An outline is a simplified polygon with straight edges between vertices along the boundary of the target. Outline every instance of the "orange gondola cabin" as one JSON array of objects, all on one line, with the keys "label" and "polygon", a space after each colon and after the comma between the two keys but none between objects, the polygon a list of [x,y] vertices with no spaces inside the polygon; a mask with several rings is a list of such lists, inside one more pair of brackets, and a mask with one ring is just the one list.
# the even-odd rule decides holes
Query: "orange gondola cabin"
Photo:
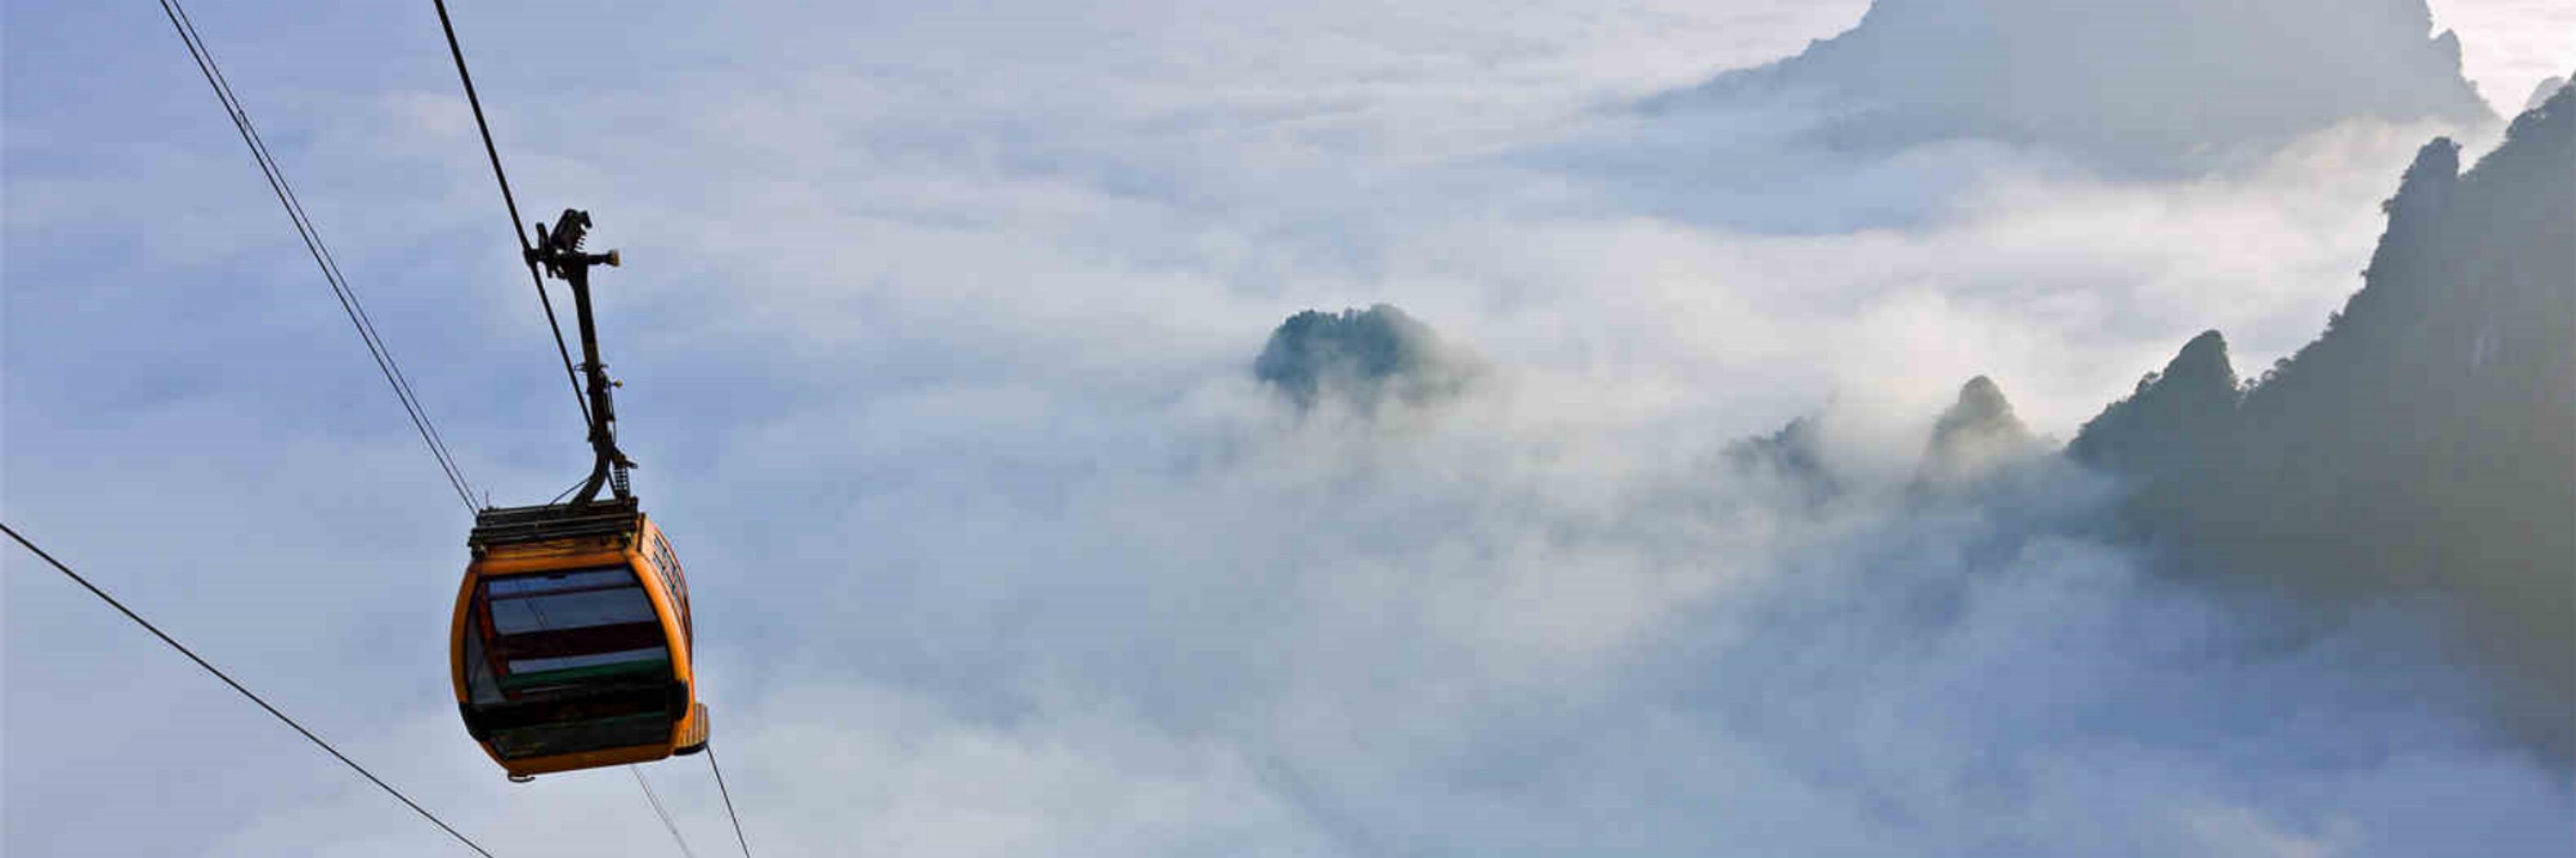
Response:
[{"label": "orange gondola cabin", "polygon": [[686,580],[665,538],[630,496],[590,503],[483,510],[469,539],[472,558],[455,604],[451,641],[453,686],[468,732],[515,781],[541,774],[656,760],[703,750],[709,734],[707,709],[696,700]]}]

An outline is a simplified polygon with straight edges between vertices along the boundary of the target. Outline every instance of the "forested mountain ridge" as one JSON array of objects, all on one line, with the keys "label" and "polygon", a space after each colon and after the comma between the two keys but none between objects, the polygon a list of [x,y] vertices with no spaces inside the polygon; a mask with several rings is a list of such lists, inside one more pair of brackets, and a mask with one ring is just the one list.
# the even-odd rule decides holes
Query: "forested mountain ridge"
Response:
[{"label": "forested mountain ridge", "polygon": [[2319,338],[2239,391],[2215,332],[2196,338],[2172,364],[2085,426],[2068,450],[2077,461],[2130,478],[2134,487],[2122,525],[2186,575],[2273,579],[2337,605],[2436,593],[2461,609],[2460,645],[2496,677],[2508,727],[2563,766],[2576,759],[2576,89],[2564,88],[2513,123],[2503,144],[2463,174],[2456,143],[2440,138],[2422,148],[2385,208],[2389,223],[2356,292]]},{"label": "forested mountain ridge", "polygon": [[2196,172],[2224,161],[2240,146],[2259,151],[2347,120],[2486,122],[2493,117],[2460,70],[2460,44],[2451,32],[2432,33],[2433,17],[2425,0],[2132,0],[1876,0],[1855,27],[1770,65],[1724,73],[1701,85],[1665,94],[1647,103],[1652,110],[1781,98],[1811,99],[1838,116],[1819,129],[1821,142],[1842,148],[1886,149],[1964,137],[2037,144],[2085,154],[2107,165],[2148,173]]}]

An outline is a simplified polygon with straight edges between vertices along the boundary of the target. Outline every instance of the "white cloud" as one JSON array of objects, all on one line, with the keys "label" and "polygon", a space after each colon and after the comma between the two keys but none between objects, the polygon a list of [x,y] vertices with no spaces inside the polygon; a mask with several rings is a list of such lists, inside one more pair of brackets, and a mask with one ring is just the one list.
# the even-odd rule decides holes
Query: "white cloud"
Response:
[{"label": "white cloud", "polygon": [[[2358,281],[2381,199],[2426,129],[2338,128],[2266,161],[2183,185],[2102,182],[2035,153],[1969,145],[1872,165],[1774,153],[1782,184],[1679,210],[1551,154],[1638,131],[1600,108],[1788,52],[1857,18],[1857,2],[1714,9],[1679,3],[1520,8],[1335,6],[761,9],[463,22],[530,216],[576,201],[629,256],[602,295],[639,484],[691,563],[723,756],[757,848],[816,853],[1406,853],[2175,854],[2232,847],[2400,854],[2463,832],[2542,846],[2560,833],[2566,787],[2466,728],[2455,676],[2406,652],[2408,616],[2275,636],[2226,605],[2167,588],[2074,526],[2099,488],[2059,473],[1994,506],[1911,508],[1894,497],[1932,415],[1968,375],[1992,373],[2038,430],[2062,434],[2203,327],[2223,327],[2248,363],[2293,347]],[[218,118],[161,133],[33,110],[12,86],[7,512],[504,852],[660,847],[626,776],[610,772],[509,787],[448,720],[440,647],[462,526],[300,263],[214,256],[273,215],[202,175],[238,167]],[[446,854],[439,837],[10,560],[8,842],[15,852]],[[550,494],[582,464],[550,355],[455,103],[443,68],[425,60],[344,100],[257,99],[288,159],[474,474],[510,502]],[[1395,302],[1498,366],[1475,397],[1433,409],[1297,418],[1243,377],[1268,328],[1293,310]],[[1812,516],[1716,464],[1724,442],[1830,406],[1829,456],[1860,492]],[[389,54],[432,47],[280,21],[217,48],[273,56],[330,39]],[[728,837],[695,762],[652,767],[705,854]],[[154,826],[84,819],[122,788],[220,771],[219,789],[161,791]],[[1696,217],[1754,203],[1879,226],[1802,234]],[[106,212],[170,210],[141,261],[94,249]],[[98,140],[97,165],[54,172],[34,140]],[[172,512],[141,539],[121,526],[141,503]],[[259,93],[281,84],[249,62],[235,82]],[[118,92],[194,84],[137,72]]]},{"label": "white cloud", "polygon": [[2542,80],[2576,71],[2576,6],[2554,0],[2430,0],[2438,26],[2456,30],[2461,34],[2463,69],[2495,112],[2508,116],[2522,109],[2526,99]]}]

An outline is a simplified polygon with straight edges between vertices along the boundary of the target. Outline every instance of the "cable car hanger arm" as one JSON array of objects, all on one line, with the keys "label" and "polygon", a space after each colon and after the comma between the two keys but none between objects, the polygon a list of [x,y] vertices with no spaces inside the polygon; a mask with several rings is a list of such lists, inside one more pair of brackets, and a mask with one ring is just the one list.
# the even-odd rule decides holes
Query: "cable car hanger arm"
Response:
[{"label": "cable car hanger arm", "polygon": [[574,297],[589,413],[588,440],[595,453],[594,469],[570,502],[570,506],[581,507],[593,501],[605,483],[619,499],[631,496],[625,472],[636,465],[616,447],[611,389],[617,385],[609,379],[601,362],[588,279],[590,267],[597,265],[619,266],[621,257],[615,249],[604,253],[587,253],[581,247],[593,222],[586,211],[566,209],[551,228],[541,221],[535,225],[540,240],[536,246],[525,251],[527,261],[568,284]]}]

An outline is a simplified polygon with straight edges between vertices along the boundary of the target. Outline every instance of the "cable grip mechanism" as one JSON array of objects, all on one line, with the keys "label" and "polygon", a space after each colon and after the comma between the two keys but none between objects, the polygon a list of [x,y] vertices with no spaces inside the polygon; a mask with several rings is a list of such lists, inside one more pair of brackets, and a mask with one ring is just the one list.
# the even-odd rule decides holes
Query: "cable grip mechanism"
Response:
[{"label": "cable grip mechanism", "polygon": [[528,262],[554,278],[565,281],[573,293],[583,358],[582,366],[590,414],[587,438],[595,453],[594,469],[570,503],[574,506],[587,505],[605,485],[620,499],[631,496],[625,472],[636,465],[616,447],[612,391],[619,384],[609,379],[600,355],[588,280],[590,269],[595,265],[620,266],[622,257],[614,248],[604,253],[589,253],[582,248],[593,222],[587,211],[567,208],[551,226],[542,222],[535,224],[539,243],[526,251]]}]

